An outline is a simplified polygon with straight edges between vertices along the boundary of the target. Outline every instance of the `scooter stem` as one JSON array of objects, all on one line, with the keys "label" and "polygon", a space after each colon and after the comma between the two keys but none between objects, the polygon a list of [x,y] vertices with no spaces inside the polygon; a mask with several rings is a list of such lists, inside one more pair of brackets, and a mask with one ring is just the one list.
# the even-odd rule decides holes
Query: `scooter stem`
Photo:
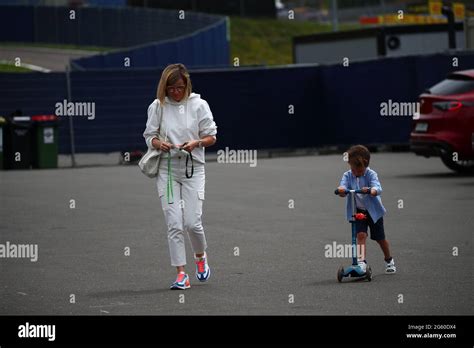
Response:
[{"label": "scooter stem", "polygon": [[352,231],[352,265],[355,266],[358,264],[357,259],[357,242],[356,233],[357,235],[356,226],[356,221],[351,221]]},{"label": "scooter stem", "polygon": [[357,259],[357,233],[356,228],[357,230],[355,215],[357,210],[356,209],[356,200],[355,195],[357,194],[353,191],[349,193],[351,197],[350,198],[352,201],[352,220],[350,221],[352,229],[352,265],[355,266],[358,264]]}]

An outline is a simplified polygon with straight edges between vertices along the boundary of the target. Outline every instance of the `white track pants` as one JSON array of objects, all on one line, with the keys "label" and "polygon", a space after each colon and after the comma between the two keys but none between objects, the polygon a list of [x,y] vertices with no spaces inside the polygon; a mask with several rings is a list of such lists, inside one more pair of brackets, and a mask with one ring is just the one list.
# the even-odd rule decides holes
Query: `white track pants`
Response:
[{"label": "white track pants", "polygon": [[[172,158],[171,163],[173,194],[173,198],[167,193],[168,171],[168,167],[167,154],[163,154],[160,161],[159,174],[157,180],[157,187],[165,219],[167,225],[169,248],[172,266],[182,266],[186,265],[186,257],[184,235],[185,230],[190,240],[194,254],[201,254],[206,250],[207,244],[201,219],[203,202],[205,198],[205,169],[203,164],[194,163],[194,173],[191,179],[186,178],[185,171],[185,156]],[[189,163],[189,174],[191,171],[191,164]]]}]

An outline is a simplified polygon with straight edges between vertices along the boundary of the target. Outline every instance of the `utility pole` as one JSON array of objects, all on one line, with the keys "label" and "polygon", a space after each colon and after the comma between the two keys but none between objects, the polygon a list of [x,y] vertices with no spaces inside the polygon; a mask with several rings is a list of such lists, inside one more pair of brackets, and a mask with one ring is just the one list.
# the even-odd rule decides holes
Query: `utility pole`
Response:
[{"label": "utility pole", "polygon": [[448,40],[449,48],[452,49],[456,49],[456,37],[455,20],[453,10],[448,6],[443,6],[442,9],[442,14],[446,16],[448,20]]}]

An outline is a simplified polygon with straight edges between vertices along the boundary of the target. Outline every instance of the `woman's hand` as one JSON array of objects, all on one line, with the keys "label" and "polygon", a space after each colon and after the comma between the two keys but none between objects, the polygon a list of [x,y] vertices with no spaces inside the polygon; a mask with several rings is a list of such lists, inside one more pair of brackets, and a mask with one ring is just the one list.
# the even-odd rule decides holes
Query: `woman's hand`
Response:
[{"label": "woman's hand", "polygon": [[160,150],[167,153],[167,152],[171,151],[170,150],[173,146],[172,144],[162,141],[161,141],[156,138],[155,137],[152,141],[152,145],[155,149]]},{"label": "woman's hand", "polygon": [[192,140],[188,142],[181,148],[184,150],[188,152],[192,152],[195,148],[199,146],[199,141],[197,140]]}]

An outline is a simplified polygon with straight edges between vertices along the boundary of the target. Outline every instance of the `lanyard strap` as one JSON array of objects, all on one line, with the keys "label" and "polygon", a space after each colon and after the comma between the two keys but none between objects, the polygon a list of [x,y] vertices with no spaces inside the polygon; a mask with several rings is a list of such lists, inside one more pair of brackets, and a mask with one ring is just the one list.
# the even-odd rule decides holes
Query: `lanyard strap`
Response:
[{"label": "lanyard strap", "polygon": [[[194,166],[193,157],[191,152],[188,152],[186,156],[185,170],[186,178],[192,178],[192,177],[194,173]],[[191,174],[188,174],[188,162],[189,158],[191,161]]]},{"label": "lanyard strap", "polygon": [[167,160],[168,166],[168,170],[167,189],[167,198],[168,204],[173,204],[174,201],[172,176],[171,161],[171,155],[169,151]]},{"label": "lanyard strap", "polygon": [[[194,163],[192,153],[184,150],[183,148],[187,143],[186,141],[179,150],[185,153],[186,157],[185,168],[185,174],[187,179],[192,178],[192,177],[194,173]],[[191,172],[189,175],[188,168],[188,163],[190,159],[191,161]]]},{"label": "lanyard strap", "polygon": [[[168,168],[167,169],[168,173],[167,184],[167,198],[168,204],[173,204],[174,200],[173,187],[172,170],[171,159],[171,154],[172,153],[168,152],[167,161]],[[186,152],[185,174],[188,179],[193,177],[194,171],[194,163],[192,154],[190,152]],[[188,165],[189,159],[191,162],[191,172],[189,175],[188,169]]]}]

